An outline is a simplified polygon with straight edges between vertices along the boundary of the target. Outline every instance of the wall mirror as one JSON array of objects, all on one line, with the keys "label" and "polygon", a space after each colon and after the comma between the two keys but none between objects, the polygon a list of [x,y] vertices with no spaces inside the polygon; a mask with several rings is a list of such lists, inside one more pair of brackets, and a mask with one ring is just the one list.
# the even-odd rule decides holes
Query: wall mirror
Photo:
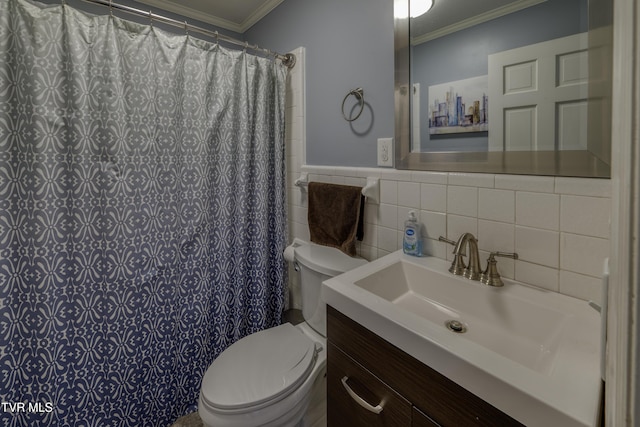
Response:
[{"label": "wall mirror", "polygon": [[395,60],[395,113],[396,169],[610,178],[612,0],[436,0],[429,12],[417,17],[410,17],[410,3],[423,0],[394,0]]}]

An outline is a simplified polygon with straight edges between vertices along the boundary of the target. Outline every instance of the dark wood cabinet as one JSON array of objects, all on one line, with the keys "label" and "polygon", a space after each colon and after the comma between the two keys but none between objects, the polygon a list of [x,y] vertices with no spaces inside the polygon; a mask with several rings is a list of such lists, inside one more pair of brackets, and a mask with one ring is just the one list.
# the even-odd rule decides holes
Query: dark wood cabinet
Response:
[{"label": "dark wood cabinet", "polygon": [[416,408],[414,406],[412,409],[412,420],[411,427],[441,427],[429,417]]},{"label": "dark wood cabinet", "polygon": [[[328,341],[327,378],[327,395],[328,427],[357,426],[409,426],[420,427],[499,426],[523,426],[520,423],[424,364],[378,336],[328,305],[327,310],[327,337]],[[379,404],[384,408],[379,414],[375,414],[369,410]],[[365,401],[362,405],[358,403],[358,399]]]},{"label": "dark wood cabinet", "polygon": [[327,380],[328,400],[328,425],[337,426],[363,427],[392,426],[409,425],[411,418],[411,404],[394,391],[371,374],[336,347],[329,343],[328,348]]}]

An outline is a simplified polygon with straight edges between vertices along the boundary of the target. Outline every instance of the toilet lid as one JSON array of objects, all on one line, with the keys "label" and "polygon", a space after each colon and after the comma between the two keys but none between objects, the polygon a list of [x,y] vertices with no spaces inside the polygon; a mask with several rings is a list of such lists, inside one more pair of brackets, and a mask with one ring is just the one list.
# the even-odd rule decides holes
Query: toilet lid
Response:
[{"label": "toilet lid", "polygon": [[309,243],[311,244],[302,245],[295,248],[295,254],[296,260],[305,266],[311,269],[327,276],[333,277],[367,263],[367,260],[362,258],[349,256],[335,248]]},{"label": "toilet lid", "polygon": [[279,400],[297,388],[311,373],[315,360],[314,354],[315,342],[289,323],[288,323],[244,337],[223,351],[207,370],[202,383],[201,396],[207,404],[214,408],[226,410],[235,410],[254,407],[265,403]]}]

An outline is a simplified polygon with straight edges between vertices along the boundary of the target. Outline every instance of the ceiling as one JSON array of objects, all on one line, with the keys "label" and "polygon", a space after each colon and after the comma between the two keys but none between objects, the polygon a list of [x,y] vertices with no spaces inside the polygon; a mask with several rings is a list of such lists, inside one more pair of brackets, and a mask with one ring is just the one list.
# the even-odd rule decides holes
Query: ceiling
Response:
[{"label": "ceiling", "polygon": [[155,7],[222,28],[239,33],[243,33],[266,15],[284,0],[135,0],[139,3]]},{"label": "ceiling", "polygon": [[[412,20],[411,25],[412,38],[427,34],[432,38],[439,37],[444,33],[460,30],[461,26],[468,27],[542,2],[547,0],[484,0],[480,1],[458,0],[435,0],[433,8],[427,14]],[[242,34],[285,0],[136,0],[137,2],[175,13]],[[417,42],[423,42],[428,40],[421,40]]]}]

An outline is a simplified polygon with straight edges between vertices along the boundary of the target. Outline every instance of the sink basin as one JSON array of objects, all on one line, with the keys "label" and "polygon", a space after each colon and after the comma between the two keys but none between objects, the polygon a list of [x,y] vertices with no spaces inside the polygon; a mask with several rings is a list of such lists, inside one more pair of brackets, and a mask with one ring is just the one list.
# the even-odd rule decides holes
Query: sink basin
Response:
[{"label": "sink basin", "polygon": [[466,329],[464,338],[470,340],[529,368],[542,373],[549,373],[563,339],[572,339],[574,330],[571,326],[574,317],[568,313],[539,303],[533,299],[524,299],[526,295],[518,295],[518,287],[492,288],[458,279],[451,275],[443,275],[433,270],[400,260],[356,282],[355,285],[371,292],[407,311],[445,327],[448,321],[455,320],[461,323]]},{"label": "sink basin", "polygon": [[324,282],[322,291],[325,302],[527,426],[595,426],[598,422],[601,387],[600,368],[600,315],[584,301],[559,294],[534,288],[505,279],[505,287],[495,288],[448,273],[449,262],[432,257],[414,258],[399,251]]}]

